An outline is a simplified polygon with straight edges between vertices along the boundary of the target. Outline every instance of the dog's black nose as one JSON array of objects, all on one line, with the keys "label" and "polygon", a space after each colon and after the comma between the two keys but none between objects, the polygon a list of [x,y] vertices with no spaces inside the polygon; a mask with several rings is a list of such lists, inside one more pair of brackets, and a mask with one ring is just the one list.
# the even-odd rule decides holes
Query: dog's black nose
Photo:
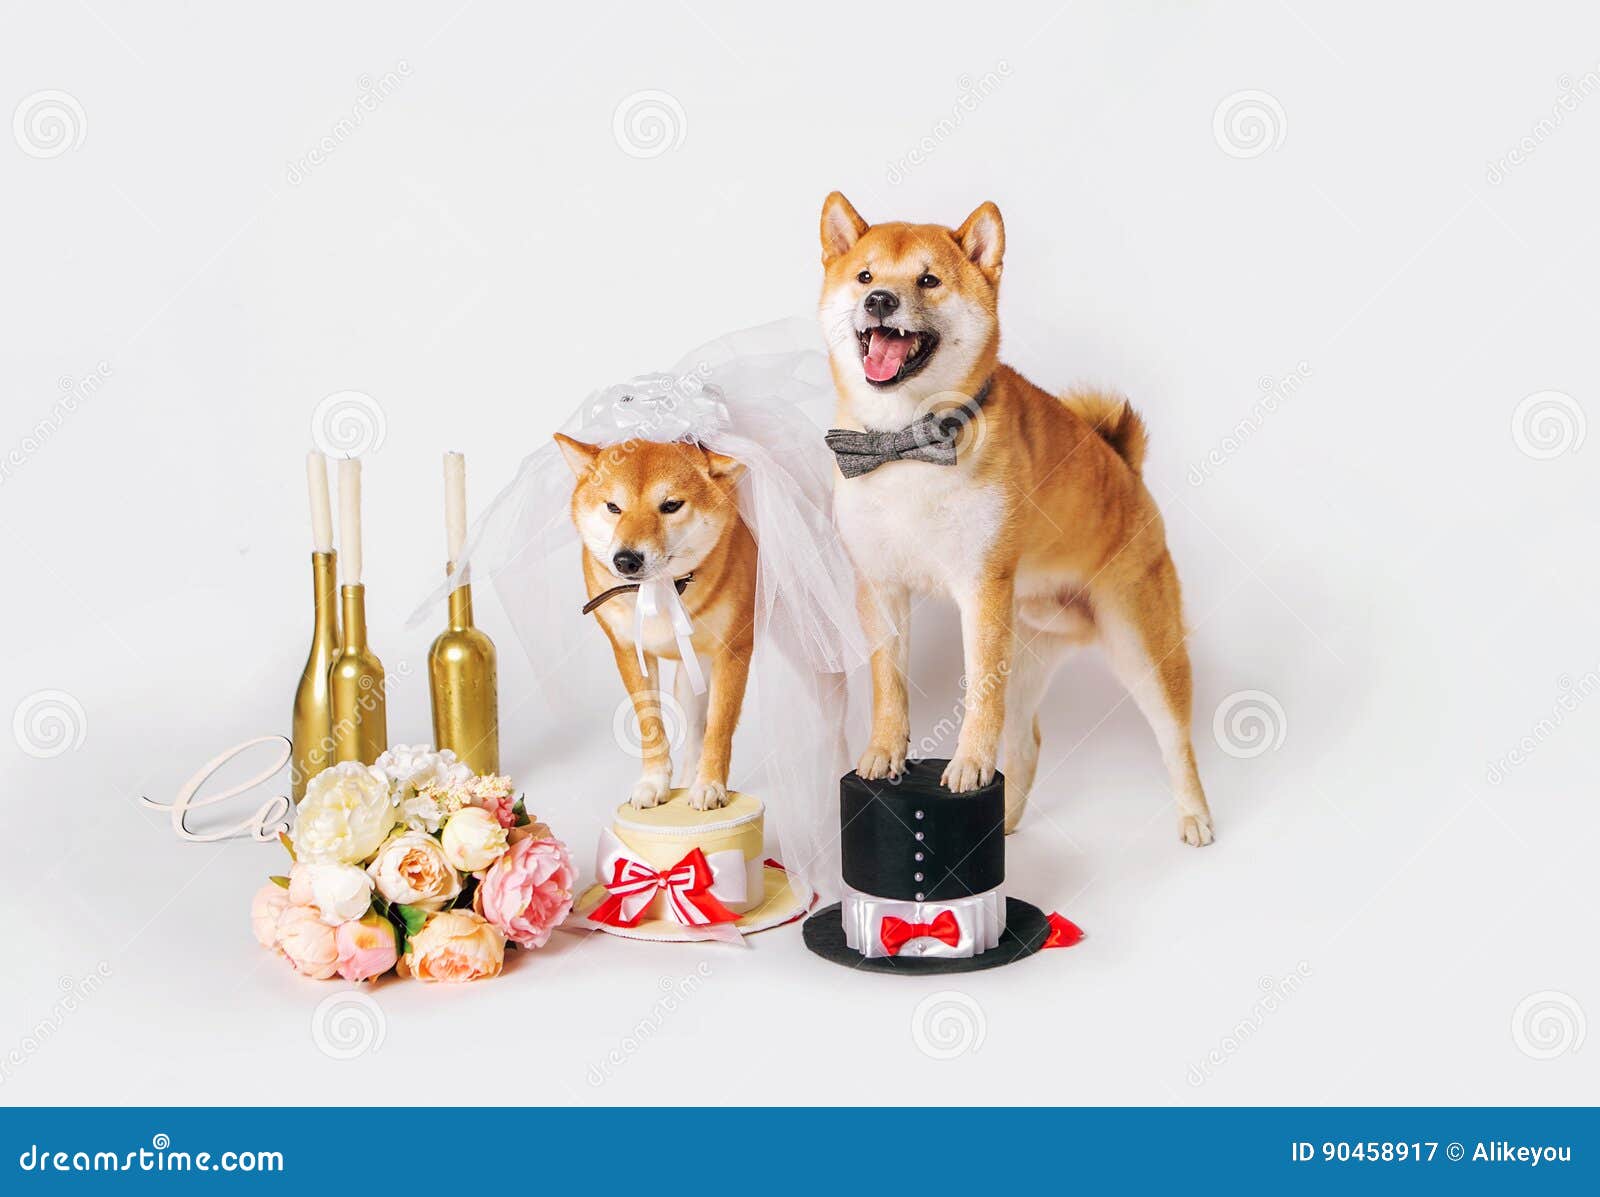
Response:
[{"label": "dog's black nose", "polygon": [[864,308],[868,314],[881,318],[886,317],[896,311],[899,305],[899,300],[894,293],[884,290],[874,290],[867,295],[864,300]]},{"label": "dog's black nose", "polygon": [[633,550],[626,549],[615,552],[613,559],[613,563],[618,572],[627,576],[632,576],[641,571],[644,565],[643,555]]}]

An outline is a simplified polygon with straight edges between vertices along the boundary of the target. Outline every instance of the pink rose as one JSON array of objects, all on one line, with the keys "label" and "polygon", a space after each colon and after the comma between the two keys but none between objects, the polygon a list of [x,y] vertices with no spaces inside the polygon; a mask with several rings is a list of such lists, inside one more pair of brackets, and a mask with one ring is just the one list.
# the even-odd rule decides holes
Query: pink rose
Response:
[{"label": "pink rose", "polygon": [[276,927],[278,945],[298,972],[306,976],[321,980],[331,978],[338,970],[338,953],[335,943],[335,929],[325,924],[316,908],[308,905],[288,905],[279,916]]},{"label": "pink rose", "polygon": [[253,896],[250,912],[252,930],[263,947],[275,951],[279,950],[277,924],[280,916],[290,903],[286,889],[274,882],[268,882]]},{"label": "pink rose", "polygon": [[486,809],[495,816],[501,827],[509,830],[516,826],[515,798],[511,780],[508,776],[487,774],[477,776],[466,782],[463,787],[468,803]]},{"label": "pink rose", "polygon": [[572,905],[575,874],[568,851],[558,839],[520,839],[486,872],[478,888],[475,901],[481,915],[524,949],[544,946],[555,926],[566,916]]},{"label": "pink rose", "polygon": [[396,936],[394,926],[376,914],[344,923],[335,929],[334,937],[337,954],[337,972],[347,981],[359,981],[382,975],[395,966],[397,959]]}]

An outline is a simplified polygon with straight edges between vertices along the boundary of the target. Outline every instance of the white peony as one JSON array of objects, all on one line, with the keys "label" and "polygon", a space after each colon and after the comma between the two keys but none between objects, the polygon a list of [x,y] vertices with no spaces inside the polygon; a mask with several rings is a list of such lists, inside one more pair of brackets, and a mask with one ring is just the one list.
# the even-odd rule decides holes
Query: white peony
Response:
[{"label": "white peony", "polygon": [[374,767],[384,773],[392,784],[402,820],[409,829],[435,833],[448,812],[439,805],[437,793],[467,782],[473,775],[470,767],[459,761],[453,751],[448,749],[436,752],[425,746],[396,745],[377,758]]},{"label": "white peony", "polygon": [[352,865],[296,862],[290,872],[288,893],[289,901],[296,905],[308,905],[316,908],[323,923],[334,926],[363,917],[370,909],[374,880],[361,868]]},{"label": "white peony", "polygon": [[488,868],[504,854],[508,846],[507,832],[491,812],[479,807],[466,807],[451,815],[445,824],[441,839],[444,854],[451,864],[462,871],[470,873]]},{"label": "white peony", "polygon": [[378,850],[397,820],[388,778],[377,769],[357,762],[344,762],[327,768],[309,780],[306,793],[296,808],[295,826],[291,839],[296,860],[308,863],[353,864],[363,862]]}]

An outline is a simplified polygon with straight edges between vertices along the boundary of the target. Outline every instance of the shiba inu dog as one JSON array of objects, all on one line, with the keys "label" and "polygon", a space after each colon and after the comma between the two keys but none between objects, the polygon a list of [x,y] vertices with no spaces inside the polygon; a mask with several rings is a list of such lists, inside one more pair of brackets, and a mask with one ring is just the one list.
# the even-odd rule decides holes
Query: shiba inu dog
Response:
[{"label": "shiba inu dog", "polygon": [[1035,777],[1039,748],[1037,709],[1054,668],[1072,646],[1096,640],[1156,735],[1176,800],[1180,837],[1196,847],[1212,842],[1212,823],[1191,746],[1191,680],[1177,574],[1167,550],[1162,519],[1140,476],[1146,436],[1142,421],[1121,396],[1089,392],[1049,394],[998,361],[997,297],[1006,238],[999,209],[988,202],[956,228],[899,222],[869,226],[837,191],[823,205],[820,228],[825,277],[818,310],[829,347],[841,431],[828,436],[841,465],[835,493],[835,519],[858,571],[858,607],[872,652],[873,710],[870,741],[857,766],[863,778],[898,775],[908,749],[907,638],[912,592],[946,591],[959,606],[966,678],[964,718],[943,784],[960,793],[992,780],[1004,741],[1007,833],[1015,829]]},{"label": "shiba inu dog", "polygon": [[619,674],[632,700],[640,728],[643,771],[630,796],[634,806],[647,809],[666,799],[672,780],[671,750],[662,714],[659,660],[680,660],[680,650],[666,613],[646,617],[641,628],[645,665],[641,668],[634,638],[638,585],[653,579],[693,579],[679,591],[693,625],[692,644],[696,656],[709,662],[707,693],[695,695],[682,664],[677,668],[673,696],[687,720],[685,780],[692,775],[688,801],[698,811],[725,806],[732,739],[741,711],[753,649],[757,548],[738,511],[735,489],[743,468],[739,462],[689,443],[636,440],[602,448],[557,433],[555,438],[576,478],[570,511],[584,546],[582,569],[594,614],[611,642]]}]

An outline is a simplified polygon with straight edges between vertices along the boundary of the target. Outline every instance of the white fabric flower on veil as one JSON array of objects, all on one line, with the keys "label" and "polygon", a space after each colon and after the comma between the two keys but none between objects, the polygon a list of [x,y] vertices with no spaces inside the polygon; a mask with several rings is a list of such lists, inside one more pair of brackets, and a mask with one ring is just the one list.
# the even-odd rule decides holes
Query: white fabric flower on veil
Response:
[{"label": "white fabric flower on veil", "polygon": [[642,375],[607,387],[591,398],[584,414],[584,426],[602,430],[611,425],[622,437],[659,441],[700,440],[726,429],[729,417],[721,390],[693,372],[686,374],[656,373]]}]

